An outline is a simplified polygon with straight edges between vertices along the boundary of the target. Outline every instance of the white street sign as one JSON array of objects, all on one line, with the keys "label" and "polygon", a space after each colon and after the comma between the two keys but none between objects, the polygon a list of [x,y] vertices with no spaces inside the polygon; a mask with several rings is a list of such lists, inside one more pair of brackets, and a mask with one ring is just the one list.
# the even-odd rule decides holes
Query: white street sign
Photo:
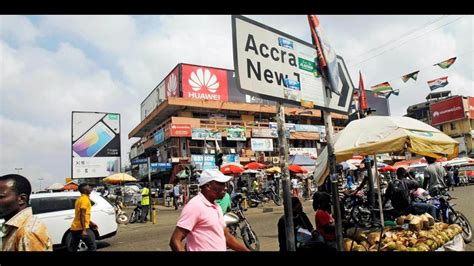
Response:
[{"label": "white street sign", "polygon": [[320,74],[317,70],[317,55],[315,46],[299,39],[242,16],[232,16],[234,65],[238,86],[244,93],[253,94],[259,97],[294,104],[300,104],[302,100],[313,102],[314,108],[347,114],[350,106],[354,87],[342,58],[338,56],[340,82],[337,91],[341,92],[340,96],[333,94],[331,100],[327,101],[325,95],[326,91]]}]

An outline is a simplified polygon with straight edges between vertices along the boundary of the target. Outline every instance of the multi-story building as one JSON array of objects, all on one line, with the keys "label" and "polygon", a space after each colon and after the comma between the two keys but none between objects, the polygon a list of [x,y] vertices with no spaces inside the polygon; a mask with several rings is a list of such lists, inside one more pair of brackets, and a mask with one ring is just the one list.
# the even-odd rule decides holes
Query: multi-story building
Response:
[{"label": "multi-story building", "polygon": [[[214,156],[220,150],[224,155],[224,162],[238,162],[244,164],[253,160],[275,164],[279,162],[279,147],[276,129],[276,106],[275,102],[244,94],[237,88],[234,71],[209,67],[186,64],[178,64],[171,72],[150,94],[141,105],[141,121],[129,134],[129,138],[141,138],[131,147],[130,160],[150,157],[151,162],[171,164],[171,169],[153,169],[152,178],[160,186],[174,182],[176,174],[191,164],[198,169],[215,167]],[[308,109],[297,106],[285,105],[287,135],[290,154],[305,154],[315,157],[325,144],[324,136],[325,130],[321,111],[314,109]],[[335,132],[341,130],[347,121],[348,116],[331,113]],[[146,163],[132,166],[132,172],[137,176],[146,176],[148,171]]]},{"label": "multi-story building", "polygon": [[474,157],[473,141],[474,133],[474,97],[457,95],[453,96],[451,95],[450,91],[442,91],[444,92],[431,93],[426,97],[427,102],[421,103],[408,107],[406,116],[408,116],[424,122],[437,128],[445,133],[460,143],[459,148],[459,157],[465,156]]}]

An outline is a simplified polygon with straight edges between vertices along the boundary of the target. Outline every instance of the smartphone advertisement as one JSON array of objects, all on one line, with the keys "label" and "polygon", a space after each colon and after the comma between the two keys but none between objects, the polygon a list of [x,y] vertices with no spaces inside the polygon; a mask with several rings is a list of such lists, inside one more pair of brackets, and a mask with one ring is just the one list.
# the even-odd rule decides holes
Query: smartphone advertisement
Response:
[{"label": "smartphone advertisement", "polygon": [[120,141],[120,114],[112,113],[88,112],[72,112],[72,161],[72,178],[79,178],[104,177],[120,172],[120,156],[121,152]]}]

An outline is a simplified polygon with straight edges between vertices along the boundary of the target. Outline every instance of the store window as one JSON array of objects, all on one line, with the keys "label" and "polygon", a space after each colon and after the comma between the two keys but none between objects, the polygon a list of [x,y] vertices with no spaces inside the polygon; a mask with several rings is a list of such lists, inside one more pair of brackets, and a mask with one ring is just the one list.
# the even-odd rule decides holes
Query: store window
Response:
[{"label": "store window", "polygon": [[450,124],[451,128],[451,130],[455,130],[456,129],[456,125],[455,122],[451,122]]}]

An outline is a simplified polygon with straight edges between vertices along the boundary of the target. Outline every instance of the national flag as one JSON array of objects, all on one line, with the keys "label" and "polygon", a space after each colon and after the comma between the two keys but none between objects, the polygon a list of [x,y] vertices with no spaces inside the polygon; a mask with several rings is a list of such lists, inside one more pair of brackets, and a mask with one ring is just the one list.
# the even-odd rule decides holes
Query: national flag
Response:
[{"label": "national flag", "polygon": [[360,75],[359,80],[359,92],[360,90],[359,99],[359,106],[360,110],[366,110],[368,107],[367,98],[364,85],[362,76],[361,72],[359,72]]},{"label": "national flag", "polygon": [[311,30],[313,42],[316,46],[318,54],[319,61],[319,65],[321,69],[326,69],[327,73],[326,77],[329,82],[331,90],[338,95],[340,95],[339,87],[339,67],[337,62],[336,53],[334,49],[330,44],[328,39],[320,25],[319,20],[316,15],[308,15],[308,18]]},{"label": "national flag", "polygon": [[419,72],[420,71],[417,71],[410,73],[403,76],[402,77],[403,82],[406,82],[411,78],[416,81],[417,80],[417,76]]},{"label": "national flag", "polygon": [[451,58],[447,60],[441,62],[434,65],[435,66],[437,65],[442,68],[445,69],[449,68],[453,63],[454,65],[454,63],[456,59],[456,57],[452,57],[454,58]]},{"label": "national flag", "polygon": [[448,76],[444,76],[446,77],[443,77],[429,81],[427,81],[427,82],[429,86],[431,91],[432,91],[439,88],[444,87],[447,85],[448,85]]},{"label": "national flag", "polygon": [[382,83],[375,85],[371,87],[372,92],[376,93],[380,93],[389,91],[393,90],[393,89],[389,83],[390,82],[386,82]]},{"label": "national flag", "polygon": [[392,94],[398,96],[399,94],[399,90],[397,89],[398,90],[393,90],[388,93],[387,94],[385,97],[387,100]]}]

